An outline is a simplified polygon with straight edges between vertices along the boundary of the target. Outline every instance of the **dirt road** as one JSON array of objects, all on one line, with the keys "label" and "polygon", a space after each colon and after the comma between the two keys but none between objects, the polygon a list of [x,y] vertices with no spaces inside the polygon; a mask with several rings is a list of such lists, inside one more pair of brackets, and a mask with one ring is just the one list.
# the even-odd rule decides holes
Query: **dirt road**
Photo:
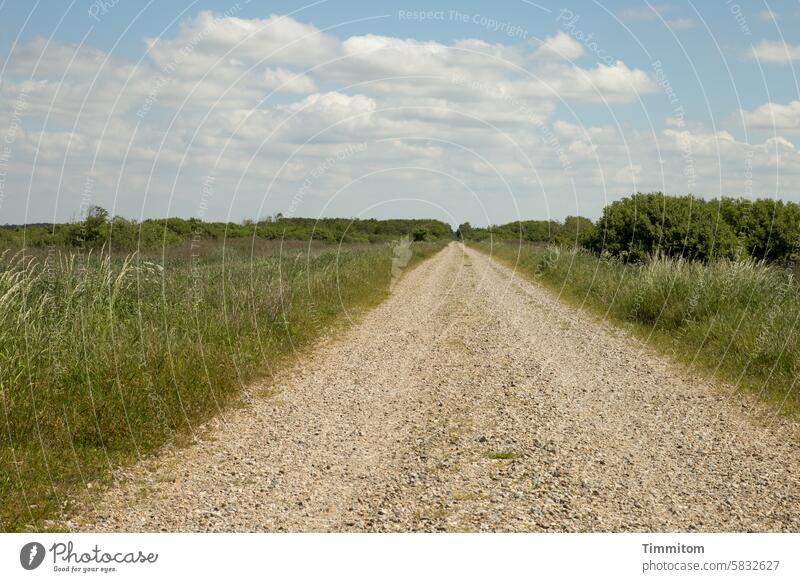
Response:
[{"label": "dirt road", "polygon": [[76,529],[138,531],[678,531],[800,531],[800,449],[796,424],[783,421],[769,426],[751,414],[752,406],[677,372],[637,341],[559,302],[551,295],[483,255],[455,244],[403,277],[392,296],[339,339],[325,344],[283,376],[273,397],[254,397],[251,406],[226,414],[199,444],[170,452],[155,461],[135,467],[94,509],[70,525]]}]

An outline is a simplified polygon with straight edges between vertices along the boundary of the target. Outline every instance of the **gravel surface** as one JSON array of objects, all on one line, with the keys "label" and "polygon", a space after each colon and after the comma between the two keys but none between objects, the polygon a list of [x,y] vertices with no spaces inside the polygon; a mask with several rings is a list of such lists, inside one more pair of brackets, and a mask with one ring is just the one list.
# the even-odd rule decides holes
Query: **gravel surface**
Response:
[{"label": "gravel surface", "polygon": [[167,451],[126,471],[101,500],[66,527],[96,531],[800,531],[800,442],[797,424],[785,420],[766,422],[751,399],[716,388],[679,372],[638,341],[558,301],[552,295],[477,252],[455,243],[403,277],[391,297],[335,340],[326,341],[270,386],[254,387],[249,405],[210,422],[197,445]]}]

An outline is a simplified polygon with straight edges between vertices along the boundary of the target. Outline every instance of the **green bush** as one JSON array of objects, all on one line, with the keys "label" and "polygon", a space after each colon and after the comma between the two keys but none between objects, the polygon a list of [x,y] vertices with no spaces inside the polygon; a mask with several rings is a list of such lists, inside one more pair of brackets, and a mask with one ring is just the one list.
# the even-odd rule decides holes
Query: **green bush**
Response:
[{"label": "green bush", "polygon": [[741,251],[758,260],[777,262],[792,260],[792,255],[797,253],[797,248],[800,241],[800,206],[782,201],[761,199],[752,201],[742,199],[722,198],[718,204],[722,218],[731,226],[738,238]]},{"label": "green bush", "polygon": [[736,256],[737,240],[732,228],[714,208],[714,204],[691,196],[671,197],[659,193],[639,194],[617,201],[605,207],[595,230],[586,242],[589,249],[627,260],[641,261],[654,254],[701,260]]},{"label": "green bush", "polygon": [[560,227],[554,239],[558,244],[565,245],[576,245],[585,246],[594,235],[595,227],[591,220],[580,216],[568,216]]}]

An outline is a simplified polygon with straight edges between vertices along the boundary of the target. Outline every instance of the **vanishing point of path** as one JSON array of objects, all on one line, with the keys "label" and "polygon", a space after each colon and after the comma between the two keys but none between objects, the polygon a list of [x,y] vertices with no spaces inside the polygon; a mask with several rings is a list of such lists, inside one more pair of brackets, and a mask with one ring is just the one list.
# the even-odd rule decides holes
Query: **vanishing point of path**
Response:
[{"label": "vanishing point of path", "polygon": [[250,405],[217,418],[198,443],[133,467],[98,503],[66,527],[98,531],[800,531],[800,443],[796,424],[785,420],[768,423],[751,413],[754,403],[679,373],[639,342],[558,301],[554,296],[477,252],[455,243],[404,276],[390,298],[335,340],[326,342],[260,392],[256,386]]}]

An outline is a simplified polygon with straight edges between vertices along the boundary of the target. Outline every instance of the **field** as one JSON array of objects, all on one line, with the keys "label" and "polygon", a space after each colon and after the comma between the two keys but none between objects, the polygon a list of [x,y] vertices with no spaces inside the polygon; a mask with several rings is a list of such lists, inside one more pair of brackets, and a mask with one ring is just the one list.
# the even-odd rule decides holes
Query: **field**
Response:
[{"label": "field", "polygon": [[[611,205],[597,224],[579,217],[475,229],[464,223],[457,231],[467,247],[454,242],[448,224],[422,220],[273,219],[248,226],[172,219],[123,226],[98,208],[81,224],[5,229],[8,249],[0,256],[0,393],[3,427],[0,439],[0,528],[4,531],[65,530],[65,517],[79,529],[129,529],[134,522],[163,530],[261,530],[370,529],[453,530],[478,528],[472,509],[454,518],[442,509],[417,523],[405,509],[416,488],[395,498],[400,509],[387,514],[385,494],[427,459],[438,459],[424,471],[432,476],[458,458],[480,473],[492,464],[540,463],[537,443],[560,438],[559,450],[570,450],[578,433],[589,444],[575,466],[585,466],[597,451],[637,462],[646,476],[648,459],[637,452],[642,438],[655,447],[664,440],[663,417],[674,419],[675,450],[662,452],[663,463],[681,468],[698,460],[681,452],[686,437],[703,453],[709,429],[734,452],[719,451],[718,464],[737,456],[739,475],[775,473],[783,457],[767,455],[772,436],[750,424],[740,425],[740,412],[763,400],[774,419],[791,424],[800,408],[795,382],[800,365],[796,328],[800,313],[795,273],[796,207],[726,200],[728,221],[721,227],[711,206],[655,194],[636,196]],[[606,517],[573,512],[568,503],[548,517],[566,531],[627,530],[643,523],[665,529],[697,522],[698,516],[637,508],[618,513],[612,497],[584,501]],[[191,459],[181,478],[156,470],[164,484],[150,504],[140,499],[153,483],[131,490],[106,488],[120,467],[141,471],[143,458],[163,459],[165,444]],[[790,480],[784,477],[771,502],[751,493],[738,496],[741,529],[792,528],[796,517],[778,512],[761,522],[767,504],[791,507]],[[642,350],[623,345],[575,307],[620,325],[697,375],[679,376],[663,369]],[[297,355],[314,350],[317,372],[291,382],[286,410],[273,404],[269,384]],[[235,407],[241,411],[221,433],[219,456],[193,446],[201,423]],[[685,496],[704,500],[706,490],[725,491],[725,475],[686,469]],[[354,509],[366,498],[352,480],[357,473],[360,483],[371,483],[372,513],[330,512],[345,497]],[[264,491],[229,492],[268,484],[277,513],[251,506]],[[522,503],[519,530],[547,528],[541,514],[529,514]],[[704,376],[736,387],[717,400],[702,385]],[[450,489],[422,488],[444,508],[453,505]],[[538,289],[487,257],[491,256],[556,293]],[[330,474],[328,496],[317,497],[320,471]],[[408,278],[403,274],[450,243],[446,250]],[[577,473],[571,477],[573,499],[587,494]],[[461,495],[480,498],[483,486],[477,478]],[[409,504],[422,516],[431,501],[423,496]],[[204,494],[184,500],[178,481]],[[627,468],[618,464],[608,477],[622,480]],[[94,515],[86,509],[102,499],[104,510]],[[692,435],[684,434],[686,415],[693,415]],[[794,443],[790,428],[782,428],[783,442]],[[226,515],[220,508],[231,502],[238,509]],[[506,417],[515,406],[523,410],[514,420]],[[532,474],[544,475],[548,466],[535,466]],[[336,337],[333,348],[319,340]],[[644,431],[630,434],[630,422]]]},{"label": "field", "polygon": [[[250,238],[226,243],[216,241],[185,242],[138,254],[64,247],[35,249],[35,253],[7,250],[0,259],[0,391],[3,429],[0,435],[0,531],[46,528],[47,520],[70,508],[70,500],[107,480],[113,469],[147,455],[171,439],[190,439],[197,424],[238,401],[242,389],[259,377],[268,376],[290,356],[386,296],[393,277],[392,259],[402,254],[393,243],[329,245],[321,243],[269,241]],[[407,268],[443,247],[443,242],[413,242]]]},{"label": "field", "polygon": [[627,262],[617,258],[594,254],[577,246],[480,242],[473,245],[548,287],[569,301],[617,324],[625,325],[640,337],[654,344],[679,362],[695,370],[751,392],[770,402],[777,413],[796,413],[800,408],[800,396],[796,384],[800,361],[797,326],[800,321],[800,297],[793,267],[766,264],[752,259],[718,259],[705,262],[656,255],[639,262]]}]

